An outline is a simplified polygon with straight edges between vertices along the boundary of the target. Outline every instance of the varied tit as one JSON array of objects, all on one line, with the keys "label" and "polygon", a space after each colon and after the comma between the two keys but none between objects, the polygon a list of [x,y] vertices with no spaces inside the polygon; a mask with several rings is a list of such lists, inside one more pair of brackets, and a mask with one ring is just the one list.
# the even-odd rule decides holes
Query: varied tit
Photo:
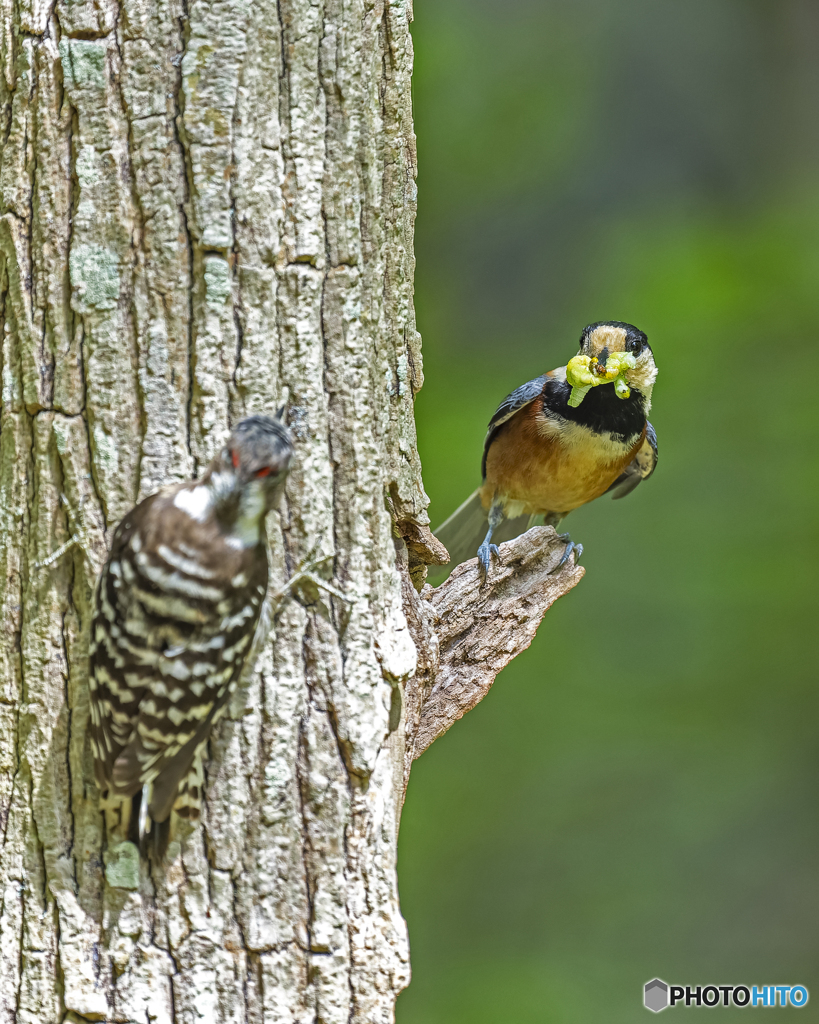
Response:
[{"label": "varied tit", "polygon": [[[657,368],[646,335],[632,325],[617,320],[591,324],[582,331],[579,353],[567,365],[539,376],[513,391],[500,405],[489,423],[482,461],[483,484],[435,533],[450,552],[450,566],[477,555],[486,574],[498,549],[496,542],[512,539],[539,521],[555,527],[569,512],[607,492],[620,499],[653,473],[658,458],[656,433],[647,419]],[[578,557],[583,548],[564,533],[566,549],[555,571],[575,552]]]}]

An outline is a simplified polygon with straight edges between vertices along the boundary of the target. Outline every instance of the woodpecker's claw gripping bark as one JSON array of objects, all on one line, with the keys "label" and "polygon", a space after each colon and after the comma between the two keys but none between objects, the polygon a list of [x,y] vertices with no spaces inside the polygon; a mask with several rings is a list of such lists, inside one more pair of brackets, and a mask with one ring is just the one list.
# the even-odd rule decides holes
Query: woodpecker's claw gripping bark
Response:
[{"label": "woodpecker's claw gripping bark", "polygon": [[315,570],[335,557],[332,553],[315,559],[312,551],[305,561],[294,573],[281,589],[274,594],[272,600],[275,615],[279,611],[286,597],[303,582],[309,582],[319,589],[323,590],[337,599],[349,604],[353,600],[326,580],[316,574]]}]

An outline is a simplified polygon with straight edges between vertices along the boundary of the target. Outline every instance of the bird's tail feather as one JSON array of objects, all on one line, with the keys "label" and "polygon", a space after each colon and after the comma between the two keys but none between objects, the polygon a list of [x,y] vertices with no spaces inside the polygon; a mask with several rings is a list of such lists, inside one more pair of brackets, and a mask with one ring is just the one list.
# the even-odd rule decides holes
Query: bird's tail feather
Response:
[{"label": "bird's tail feather", "polygon": [[447,565],[433,567],[441,573],[445,573],[455,565],[474,556],[487,531],[487,514],[482,505],[479,492],[477,489],[434,532],[436,537],[444,544],[450,554],[450,561]]},{"label": "bird's tail feather", "polygon": [[[476,490],[446,521],[434,531],[435,536],[444,544],[450,554],[450,562],[444,565],[428,567],[427,582],[436,587],[455,566],[476,556],[478,548],[483,541],[488,529],[488,515],[481,502],[479,490]],[[531,527],[540,517],[525,515],[512,519],[504,519],[493,532],[492,542],[499,543],[513,539]]]}]

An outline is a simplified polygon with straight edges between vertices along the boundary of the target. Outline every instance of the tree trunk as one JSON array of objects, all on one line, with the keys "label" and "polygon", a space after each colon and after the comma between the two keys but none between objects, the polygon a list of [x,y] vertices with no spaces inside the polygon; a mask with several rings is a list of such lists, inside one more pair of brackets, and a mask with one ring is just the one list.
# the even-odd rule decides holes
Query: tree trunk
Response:
[{"label": "tree trunk", "polygon": [[[551,530],[508,545],[526,594],[481,587],[470,563],[442,588],[419,595],[425,564],[446,559],[429,532],[414,429],[413,398],[422,380],[412,302],[415,149],[410,106],[410,0],[62,0],[2,0],[0,7],[0,319],[3,325],[0,430],[0,560],[5,570],[0,641],[0,1024],[94,1020],[222,1024],[387,1022],[409,977],[408,944],[396,889],[396,838],[407,769],[413,757],[487,692],[496,671],[529,641],[547,605],[583,575],[570,567],[546,585],[542,572],[555,547]],[[306,586],[283,605],[253,673],[210,743],[204,822],[181,838],[164,870],[134,860],[105,828],[88,748],[87,631],[94,582],[112,528],[134,503],[167,482],[196,476],[238,418],[286,404],[298,452],[281,511],[271,515],[272,587],[281,586],[302,562],[324,557],[343,600]],[[466,665],[451,639],[498,621],[498,603],[522,608],[489,668]],[[440,632],[445,594],[472,617]]]}]

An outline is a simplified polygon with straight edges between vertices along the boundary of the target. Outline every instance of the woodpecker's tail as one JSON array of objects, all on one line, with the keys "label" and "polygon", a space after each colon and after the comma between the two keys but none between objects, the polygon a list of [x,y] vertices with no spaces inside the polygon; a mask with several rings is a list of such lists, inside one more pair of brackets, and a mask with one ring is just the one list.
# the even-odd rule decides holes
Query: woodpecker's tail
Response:
[{"label": "woodpecker's tail", "polygon": [[155,821],[151,818],[148,806],[149,796],[145,787],[130,798],[130,815],[127,835],[130,842],[137,846],[144,858],[149,858],[157,865],[163,864],[171,834],[170,829],[170,818],[160,822]]},{"label": "woodpecker's tail", "polygon": [[189,829],[181,822],[191,823],[197,821],[201,816],[204,782],[204,769],[202,759],[203,743],[196,751],[186,774],[179,780],[172,779],[170,783],[163,777],[143,786],[132,798],[119,798],[121,820],[128,839],[137,846],[144,857],[149,858],[158,866],[164,863],[170,842],[177,838],[181,828],[183,833]]},{"label": "woodpecker's tail", "polygon": [[[479,490],[476,490],[445,522],[434,531],[435,536],[444,544],[450,554],[450,562],[445,565],[428,567],[427,581],[433,586],[439,585],[455,566],[474,557],[488,530],[488,515],[481,502]],[[504,519],[494,531],[492,541],[498,543],[512,539],[527,530],[539,517],[526,515],[511,519]]]}]

